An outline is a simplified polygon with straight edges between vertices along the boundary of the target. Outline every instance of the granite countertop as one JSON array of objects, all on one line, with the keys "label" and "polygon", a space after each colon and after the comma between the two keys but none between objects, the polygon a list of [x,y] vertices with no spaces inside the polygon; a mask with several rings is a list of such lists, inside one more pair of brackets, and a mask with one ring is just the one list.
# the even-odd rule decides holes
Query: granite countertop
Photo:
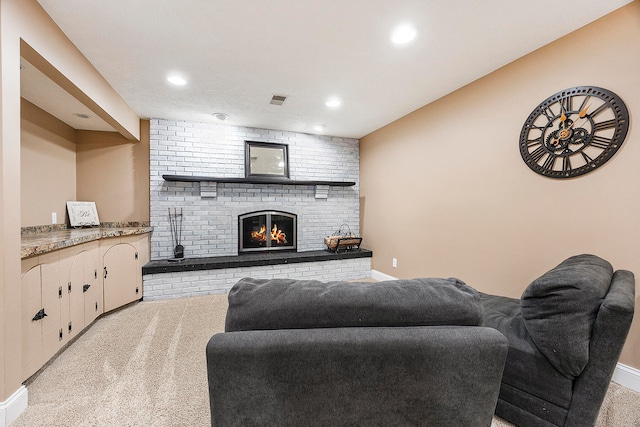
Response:
[{"label": "granite countertop", "polygon": [[136,235],[143,234],[151,232],[153,228],[147,223],[111,223],[101,224],[100,227],[84,228],[69,228],[58,226],[27,227],[22,229],[21,259],[50,252],[72,246],[92,241],[113,237]]}]

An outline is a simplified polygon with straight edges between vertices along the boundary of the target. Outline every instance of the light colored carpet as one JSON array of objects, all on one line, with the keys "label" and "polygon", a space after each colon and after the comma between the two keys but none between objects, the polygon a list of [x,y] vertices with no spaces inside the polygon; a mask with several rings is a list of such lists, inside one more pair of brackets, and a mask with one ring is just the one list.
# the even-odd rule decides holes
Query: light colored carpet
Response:
[{"label": "light colored carpet", "polygon": [[[210,426],[210,421],[205,352],[206,343],[213,334],[223,330],[227,304],[226,295],[210,296],[138,303],[100,318],[27,386],[29,394],[29,407],[10,427],[51,426]],[[612,383],[598,420],[597,427],[640,426],[640,394]],[[495,417],[491,427],[508,427],[513,425]]]},{"label": "light colored carpet", "polygon": [[11,427],[52,426],[208,426],[210,421],[205,353],[205,346],[211,335],[224,329],[224,319],[227,307],[226,295],[139,303],[103,317],[96,322],[27,386],[29,394],[29,407]]}]

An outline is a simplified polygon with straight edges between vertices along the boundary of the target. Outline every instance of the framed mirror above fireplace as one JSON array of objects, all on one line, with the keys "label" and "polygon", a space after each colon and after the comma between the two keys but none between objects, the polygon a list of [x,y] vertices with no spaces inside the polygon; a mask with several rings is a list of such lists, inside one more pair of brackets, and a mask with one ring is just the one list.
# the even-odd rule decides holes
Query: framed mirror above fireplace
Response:
[{"label": "framed mirror above fireplace", "polygon": [[289,178],[289,168],[288,145],[284,144],[268,143],[249,141],[245,141],[245,177],[252,177]]},{"label": "framed mirror above fireplace", "polygon": [[288,250],[295,251],[297,246],[297,215],[288,212],[272,211],[259,211],[242,214],[238,218],[239,224],[238,231],[239,253],[254,252],[265,252],[277,250]]}]

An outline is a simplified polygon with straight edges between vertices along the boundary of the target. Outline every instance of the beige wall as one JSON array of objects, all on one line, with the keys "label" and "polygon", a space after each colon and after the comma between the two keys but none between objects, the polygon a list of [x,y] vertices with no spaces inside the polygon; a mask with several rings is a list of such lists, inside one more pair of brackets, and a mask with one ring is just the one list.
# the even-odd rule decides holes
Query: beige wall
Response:
[{"label": "beige wall", "polygon": [[21,105],[21,227],[51,224],[51,212],[57,212],[57,224],[67,224],[66,200],[96,201],[100,222],[149,221],[149,121],[142,122],[141,142],[133,143],[117,133],[76,130],[23,99]]},{"label": "beige wall", "polygon": [[21,223],[22,227],[51,224],[52,212],[57,212],[57,223],[61,224],[65,223],[66,201],[71,200],[76,200],[76,136],[74,129],[27,101],[23,99],[21,105],[22,110],[20,187],[21,193]]},{"label": "beige wall", "polygon": [[77,186],[77,199],[96,201],[100,222],[136,221],[149,221],[150,210],[149,205],[149,170],[149,121],[141,121],[141,141],[134,144],[116,133],[100,132],[78,131],[77,164],[78,181]]},{"label": "beige wall", "polygon": [[[458,277],[481,291],[517,297],[531,281],[569,256],[581,253],[593,253],[607,259],[618,269],[628,269],[640,275],[640,131],[633,120],[640,115],[640,3],[635,2],[594,23],[515,62],[361,139],[361,182],[363,246],[373,250],[373,269],[397,277]],[[580,85],[602,86],[621,96],[630,110],[631,124],[627,140],[615,156],[602,167],[584,176],[567,180],[548,179],[532,172],[520,157],[518,139],[524,121],[535,107],[547,97],[563,89]],[[640,369],[640,317],[638,313],[620,362]],[[392,268],[392,258],[398,258],[398,268]]]},{"label": "beige wall", "polygon": [[[28,149],[39,143],[56,154],[58,164],[65,164],[66,137],[62,137],[45,122],[21,122],[20,79],[20,55],[24,56],[48,76],[86,104],[93,111],[113,126],[127,139],[136,140],[140,137],[140,122],[137,116],[66,37],[35,0],[0,0],[0,286],[0,404],[5,402],[21,387],[22,334],[21,325],[20,254],[20,229],[22,225],[21,168],[21,137],[26,136]],[[68,190],[64,190],[65,195],[59,195],[40,211],[31,213],[27,222],[41,222],[40,218],[45,218],[46,224],[50,222],[52,209],[58,209]],[[60,178],[68,188],[76,185],[71,176]],[[33,193],[35,187],[31,181],[25,184]],[[36,152],[28,152],[27,156],[39,157]],[[77,181],[83,178],[75,172]],[[0,409],[0,417],[5,415]]]}]

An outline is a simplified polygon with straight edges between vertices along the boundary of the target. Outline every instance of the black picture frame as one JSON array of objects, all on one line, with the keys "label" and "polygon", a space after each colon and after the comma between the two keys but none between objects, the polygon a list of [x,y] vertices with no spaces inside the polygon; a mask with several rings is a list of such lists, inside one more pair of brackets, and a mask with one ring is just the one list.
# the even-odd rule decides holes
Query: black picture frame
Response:
[{"label": "black picture frame", "polygon": [[289,179],[289,167],[288,144],[269,143],[252,141],[245,141],[245,177],[283,178]]}]

